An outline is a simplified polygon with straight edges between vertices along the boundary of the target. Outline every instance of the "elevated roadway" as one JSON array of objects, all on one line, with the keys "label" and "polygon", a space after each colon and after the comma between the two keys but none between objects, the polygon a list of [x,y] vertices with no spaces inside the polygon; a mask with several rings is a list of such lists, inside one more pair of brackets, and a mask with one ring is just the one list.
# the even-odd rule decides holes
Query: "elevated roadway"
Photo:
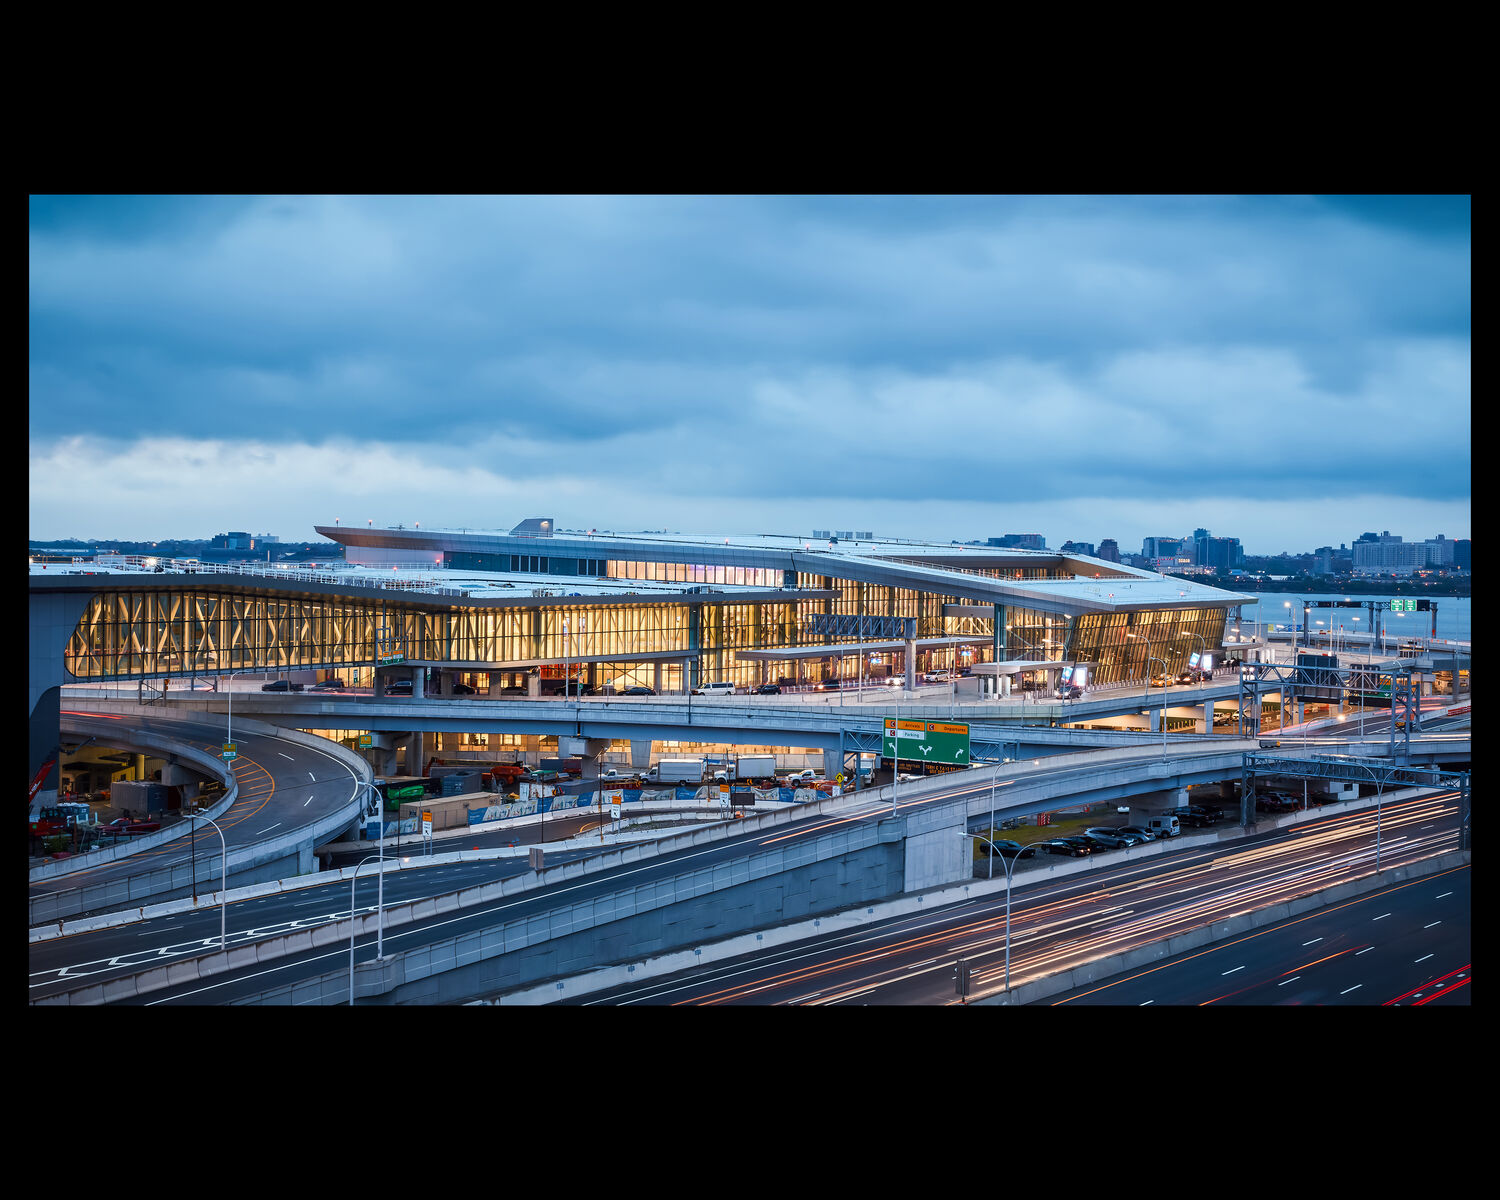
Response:
[{"label": "elevated roadway", "polygon": [[[968,846],[957,836],[973,814],[988,811],[991,775],[996,776],[997,814],[1018,813],[1049,803],[1045,789],[1096,795],[1157,790],[1216,771],[1238,773],[1240,756],[1253,742],[1183,749],[1182,760],[1164,764],[1145,747],[1099,752],[1091,773],[1083,763],[1053,760],[968,771],[899,787],[895,817],[888,788],[700,829],[652,844],[627,847],[496,883],[474,883],[419,899],[387,909],[386,960],[359,970],[358,994],[387,1001],[444,1002],[567,970],[567,964],[668,949],[716,934],[779,924],[788,919],[953,883],[970,874]],[[341,920],[229,950],[185,955],[172,965],[125,972],[78,988],[74,967],[108,958],[85,933],[60,940],[64,962],[49,960],[50,983],[37,984],[32,996],[82,1004],[138,996],[147,1001],[336,1003],[347,997],[348,900]],[[142,951],[159,937],[164,951],[183,944],[183,929],[175,923],[158,931],[148,924],[137,928]],[[328,897],[301,895],[303,909],[336,914],[347,884],[341,877]],[[372,957],[373,918],[359,916],[363,960]],[[261,927],[293,916],[266,904],[256,918]],[[496,852],[468,852],[455,857],[465,864],[493,862]],[[427,865],[452,865],[453,855]]]},{"label": "elevated roadway", "polygon": [[[138,847],[127,846],[33,868],[29,888],[29,924],[36,925],[93,911],[137,905],[190,893],[194,885],[193,867],[200,892],[218,886],[225,849],[231,885],[288,877],[314,869],[313,846],[329,840],[359,817],[369,775],[363,760],[336,744],[305,734],[236,718],[234,734],[240,753],[233,763],[234,792],[226,804],[208,810],[225,840],[205,821],[186,822]],[[96,737],[100,744],[141,750],[156,755],[179,753],[209,774],[224,741],[224,725],[201,716],[131,706],[128,714],[112,714],[97,706],[68,707],[62,713],[62,729],[71,735]]]}]

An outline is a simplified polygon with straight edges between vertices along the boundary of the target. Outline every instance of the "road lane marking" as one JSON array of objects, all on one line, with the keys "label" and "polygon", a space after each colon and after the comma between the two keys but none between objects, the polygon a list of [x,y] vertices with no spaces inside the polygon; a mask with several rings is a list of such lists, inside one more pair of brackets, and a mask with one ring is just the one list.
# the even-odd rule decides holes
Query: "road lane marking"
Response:
[{"label": "road lane marking", "polygon": [[1378,917],[1372,919],[1372,921],[1377,921],[1386,917],[1392,914],[1388,912]]},{"label": "road lane marking", "polygon": [[1319,937],[1307,942],[1302,943],[1302,946],[1305,947],[1316,943],[1325,939]]},{"label": "road lane marking", "polygon": [[1149,1000],[1142,1003],[1138,1006],[1144,1006],[1153,1004],[1155,1000]]},{"label": "road lane marking", "polygon": [[1357,984],[1350,988],[1344,990],[1340,992],[1340,996],[1346,994],[1363,986],[1362,984]]},{"label": "road lane marking", "polygon": [[1375,948],[1371,946],[1357,952],[1355,956],[1361,955]]},{"label": "road lane marking", "polygon": [[1230,971],[1222,972],[1221,975],[1222,976],[1234,973],[1239,970],[1244,969],[1243,963],[1242,965],[1232,969]]},{"label": "road lane marking", "polygon": [[1453,894],[1452,890],[1438,895],[1438,896],[1434,898],[1443,898]]},{"label": "road lane marking", "polygon": [[292,756],[288,755],[283,752],[277,752],[282,757],[288,759],[288,761],[295,761]]},{"label": "road lane marking", "polygon": [[1443,923],[1440,921],[1436,921],[1422,927],[1425,929],[1429,929],[1437,925]]},{"label": "road lane marking", "polygon": [[1290,983],[1301,977],[1298,975],[1290,978],[1277,985],[1278,987],[1285,986]]},{"label": "road lane marking", "polygon": [[1421,958],[1414,960],[1413,959],[1414,963],[1419,963],[1434,956],[1434,952],[1424,956]]}]

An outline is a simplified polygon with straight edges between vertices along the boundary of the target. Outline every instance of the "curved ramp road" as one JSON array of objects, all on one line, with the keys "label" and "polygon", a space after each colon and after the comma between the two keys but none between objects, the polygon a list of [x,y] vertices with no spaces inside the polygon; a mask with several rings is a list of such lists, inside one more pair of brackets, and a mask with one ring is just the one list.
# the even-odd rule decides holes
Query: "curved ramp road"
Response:
[{"label": "curved ramp road", "polygon": [[[313,825],[320,819],[349,806],[359,795],[360,785],[349,765],[331,752],[279,737],[235,720],[235,738],[239,756],[232,764],[240,792],[234,804],[216,820],[229,852]],[[30,884],[30,896],[65,891],[96,883],[145,873],[197,856],[200,867],[200,892],[203,888],[201,866],[206,857],[217,864],[221,851],[220,838],[212,826],[198,820],[195,830],[167,843],[105,864]],[[64,729],[100,728],[100,741],[108,746],[111,733],[131,726],[217,756],[225,740],[225,723],[215,718],[178,718],[155,714],[118,718],[113,714],[92,713],[82,705],[62,710]],[[167,899],[171,893],[163,893],[152,901]]]}]

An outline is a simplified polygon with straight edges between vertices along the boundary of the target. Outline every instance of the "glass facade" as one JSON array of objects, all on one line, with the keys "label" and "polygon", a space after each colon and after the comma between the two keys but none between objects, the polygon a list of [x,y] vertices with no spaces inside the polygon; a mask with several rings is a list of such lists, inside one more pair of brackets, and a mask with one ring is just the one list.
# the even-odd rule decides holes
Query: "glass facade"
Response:
[{"label": "glass facade", "polygon": [[1090,665],[1090,678],[1097,683],[1109,683],[1143,679],[1163,669],[1169,677],[1187,668],[1191,653],[1213,653],[1216,662],[1222,662],[1226,607],[1201,608],[1082,614],[1074,620],[1064,659]]},{"label": "glass facade", "polygon": [[[288,596],[251,588],[105,588],[92,597],[68,642],[63,665],[77,679],[98,679],[263,669],[368,671],[382,654],[428,663],[472,664],[492,669],[503,686],[517,686],[531,666],[582,660],[587,682],[680,691],[688,684],[722,679],[742,685],[793,677],[811,681],[842,670],[838,652],[858,646],[858,637],[811,633],[809,618],[820,615],[915,617],[917,638],[975,637],[964,662],[989,661],[993,620],[985,616],[944,616],[944,605],[975,605],[953,596],[814,573],[783,580],[782,572],[748,567],[694,568],[691,564],[631,563],[630,569],[649,567],[704,571],[703,582],[754,584],[764,574],[773,584],[831,590],[829,598],[694,597],[606,604],[586,597],[526,606],[453,604],[407,591],[388,598]],[[1226,607],[1127,611],[1071,617],[1006,604],[1005,656],[1090,663],[1090,678],[1102,683],[1144,678],[1148,657],[1163,660],[1170,675],[1184,669],[1193,650],[1221,653]],[[827,646],[829,659],[740,660],[737,651]],[[915,669],[952,665],[958,650],[921,647]],[[904,669],[900,654],[886,654],[879,670]]]}]

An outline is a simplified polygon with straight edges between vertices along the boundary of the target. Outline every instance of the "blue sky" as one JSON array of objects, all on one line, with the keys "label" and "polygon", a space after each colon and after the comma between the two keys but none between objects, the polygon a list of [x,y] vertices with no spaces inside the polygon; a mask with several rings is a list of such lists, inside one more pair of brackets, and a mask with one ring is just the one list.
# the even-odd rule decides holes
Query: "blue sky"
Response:
[{"label": "blue sky", "polygon": [[1209,528],[1257,553],[1306,550],[1385,528],[1409,538],[1470,536],[1470,206],[1467,197],[33,197],[30,206],[30,536],[41,539],[206,537],[232,528],[304,540],[317,522],[508,528],[526,516],[554,516],[561,527],[805,534],[818,527],[947,540],[1030,532],[1139,550],[1142,537]]}]

